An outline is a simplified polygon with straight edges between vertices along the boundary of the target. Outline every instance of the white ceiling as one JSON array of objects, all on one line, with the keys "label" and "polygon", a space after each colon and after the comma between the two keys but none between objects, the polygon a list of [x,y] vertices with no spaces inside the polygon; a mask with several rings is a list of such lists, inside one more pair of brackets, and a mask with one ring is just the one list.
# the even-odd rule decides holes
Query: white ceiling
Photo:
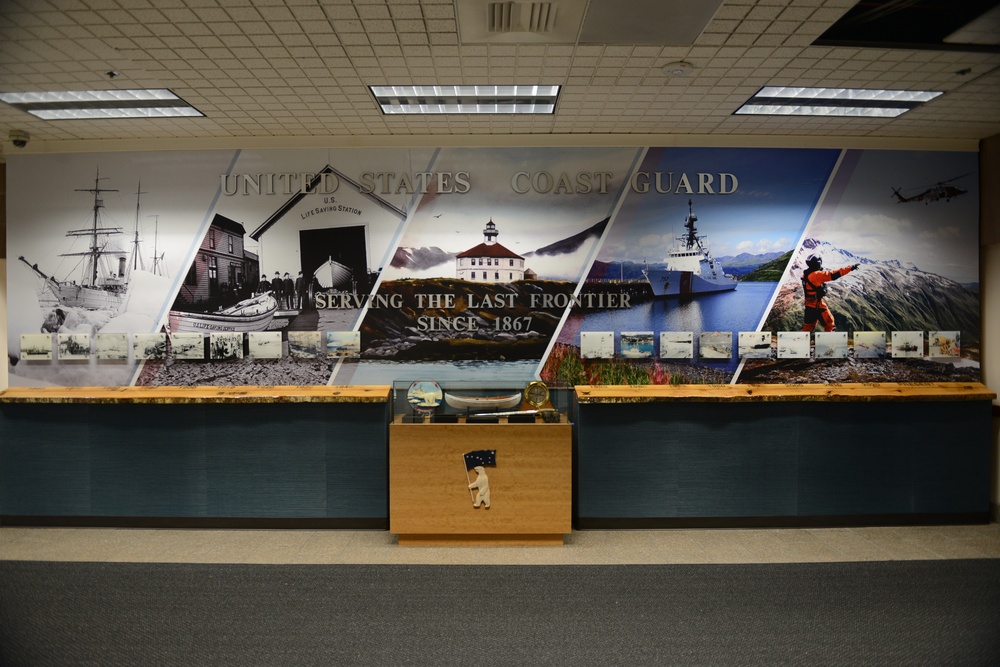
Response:
[{"label": "white ceiling", "polygon": [[[812,46],[813,41],[855,4],[857,0],[725,0],[692,45],[560,43],[462,43],[455,0],[0,0],[0,91],[168,87],[206,115],[202,119],[43,121],[0,102],[0,138],[6,140],[11,128],[30,133],[29,151],[82,140],[239,139],[262,138],[298,145],[310,136],[318,141],[458,135],[571,135],[719,135],[731,137],[824,137],[934,139],[970,142],[1000,133],[1000,53]],[[554,116],[383,116],[368,90],[369,84],[561,84],[563,88]],[[897,119],[818,118],[733,116],[733,112],[763,85],[832,86],[943,90],[942,97]],[[679,60],[695,66],[690,76],[671,77],[661,68]],[[680,0],[657,0],[662,12],[678,11]],[[634,0],[615,0],[625,16]],[[5,153],[18,150],[5,141]]]}]

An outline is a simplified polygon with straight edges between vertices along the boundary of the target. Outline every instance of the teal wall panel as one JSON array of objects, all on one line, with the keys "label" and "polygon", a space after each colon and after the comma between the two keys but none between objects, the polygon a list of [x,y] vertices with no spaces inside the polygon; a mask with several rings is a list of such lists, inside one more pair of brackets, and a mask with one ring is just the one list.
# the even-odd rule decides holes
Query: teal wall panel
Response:
[{"label": "teal wall panel", "polygon": [[301,404],[77,405],[6,404],[0,408],[0,515],[11,517],[137,517],[277,519],[344,519],[388,525],[387,434],[388,408],[386,404]]},{"label": "teal wall panel", "polygon": [[66,410],[56,415],[41,406],[27,405],[8,410],[6,406],[0,412],[0,501],[4,514],[23,514],[70,515],[91,513],[91,475],[90,430],[78,426],[89,421],[90,407],[85,405],[68,405]]},{"label": "teal wall panel", "polygon": [[207,471],[209,483],[209,514],[213,516],[252,517],[323,517],[327,515],[326,496],[326,430],[324,417],[309,405],[287,405],[231,406],[237,410],[212,412],[212,418],[206,426],[206,433],[213,444],[207,457]]},{"label": "teal wall panel", "polygon": [[[153,517],[204,516],[206,511],[206,442],[203,413],[199,411],[183,411],[174,406],[133,405],[92,405],[87,421],[76,426],[90,432],[91,514],[95,516],[149,516]],[[49,414],[60,415],[60,406],[53,406]]]},{"label": "teal wall panel", "polygon": [[960,402],[873,403],[801,402],[751,403],[670,402],[637,404],[592,404],[579,406],[575,459],[575,517],[580,527],[610,526],[609,520],[638,520],[645,526],[674,525],[673,519],[845,517],[968,514],[987,515],[989,508],[990,403]]}]

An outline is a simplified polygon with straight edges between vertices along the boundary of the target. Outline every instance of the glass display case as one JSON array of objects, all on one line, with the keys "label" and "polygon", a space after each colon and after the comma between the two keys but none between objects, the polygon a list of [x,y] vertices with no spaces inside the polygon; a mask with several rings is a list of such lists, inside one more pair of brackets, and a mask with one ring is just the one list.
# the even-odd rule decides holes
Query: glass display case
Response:
[{"label": "glass display case", "polygon": [[527,381],[520,384],[508,381],[485,382],[461,381],[438,381],[431,379],[401,379],[393,382],[391,400],[393,423],[564,423],[568,421],[573,394],[571,386],[552,386],[540,381]]}]

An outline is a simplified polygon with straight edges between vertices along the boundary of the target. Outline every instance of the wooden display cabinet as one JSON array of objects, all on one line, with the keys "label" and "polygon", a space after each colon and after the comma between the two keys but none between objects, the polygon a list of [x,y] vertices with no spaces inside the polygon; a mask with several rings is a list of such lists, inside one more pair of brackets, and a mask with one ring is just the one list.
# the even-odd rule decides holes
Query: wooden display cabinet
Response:
[{"label": "wooden display cabinet", "polygon": [[[404,404],[394,414],[389,433],[389,526],[401,545],[562,545],[572,523],[572,425],[563,409],[558,423],[547,423],[539,417],[532,423],[511,423],[511,417],[499,416],[494,423],[476,423],[469,414],[449,414],[445,405],[435,419],[414,420]],[[476,470],[466,468],[466,453],[495,450],[495,465],[482,466],[489,482],[489,508],[484,501],[475,507],[478,490],[468,488],[477,478]],[[553,408],[559,409],[559,401],[553,400]]]}]

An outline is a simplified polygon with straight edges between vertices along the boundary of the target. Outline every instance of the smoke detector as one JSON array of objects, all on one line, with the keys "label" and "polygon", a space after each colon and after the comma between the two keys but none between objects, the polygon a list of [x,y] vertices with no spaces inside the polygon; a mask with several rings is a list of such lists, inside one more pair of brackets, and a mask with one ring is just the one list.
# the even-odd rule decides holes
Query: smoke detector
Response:
[{"label": "smoke detector", "polygon": [[693,71],[694,67],[691,63],[684,61],[675,61],[662,66],[661,71],[666,75],[672,77],[685,77],[690,75]]}]

